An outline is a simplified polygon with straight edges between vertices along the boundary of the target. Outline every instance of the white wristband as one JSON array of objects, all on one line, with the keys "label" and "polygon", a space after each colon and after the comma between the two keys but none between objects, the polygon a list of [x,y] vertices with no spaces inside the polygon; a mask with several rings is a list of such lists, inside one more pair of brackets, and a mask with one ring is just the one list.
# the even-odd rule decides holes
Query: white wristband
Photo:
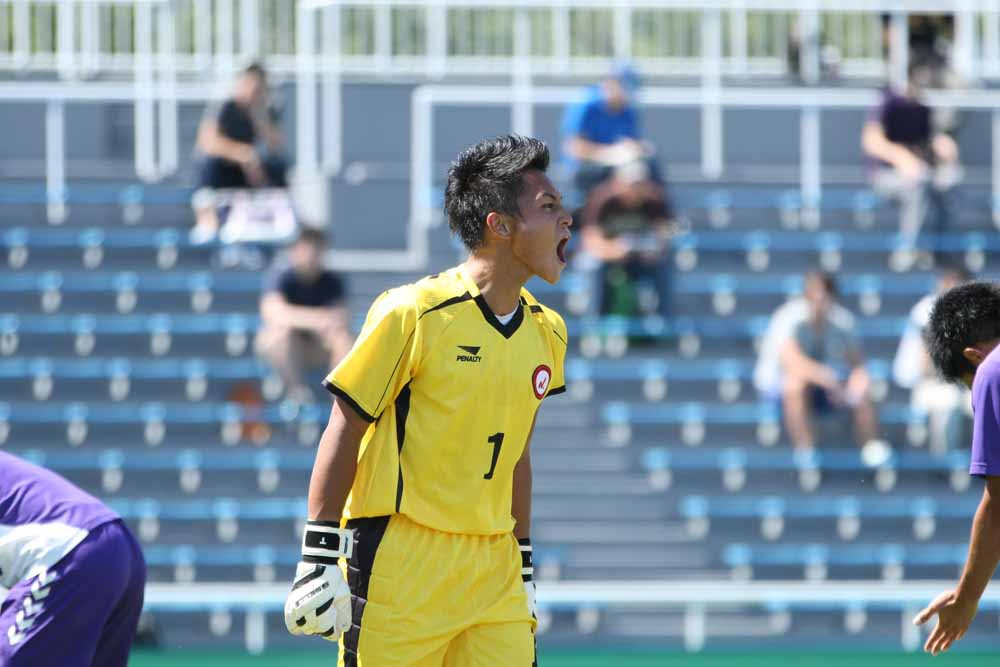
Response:
[{"label": "white wristband", "polygon": [[304,562],[320,563],[330,565],[336,565],[339,558],[343,557],[349,559],[353,555],[354,543],[353,531],[340,528],[337,522],[309,520],[306,524],[302,546],[302,558]]},{"label": "white wristband", "polygon": [[528,582],[533,580],[533,559],[532,546],[529,538],[523,538],[518,540],[520,553],[522,561],[522,577],[523,581]]}]

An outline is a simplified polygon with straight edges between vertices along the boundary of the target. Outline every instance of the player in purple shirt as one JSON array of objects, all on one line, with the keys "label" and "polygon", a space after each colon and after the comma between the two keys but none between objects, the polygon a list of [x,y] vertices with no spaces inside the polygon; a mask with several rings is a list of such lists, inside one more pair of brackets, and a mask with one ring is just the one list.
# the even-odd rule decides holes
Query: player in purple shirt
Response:
[{"label": "player in purple shirt", "polygon": [[143,604],[146,569],[140,546],[118,515],[98,500],[52,472],[0,451],[0,596],[7,589],[0,608],[0,664],[4,667],[125,667]]},{"label": "player in purple shirt", "polygon": [[925,335],[929,354],[936,368],[945,380],[959,382],[971,387],[974,419],[970,474],[985,479],[984,494],[973,521],[968,557],[958,587],[942,593],[913,620],[920,626],[936,614],[939,621],[925,644],[925,650],[935,655],[947,650],[953,643],[963,637],[977,612],[979,601],[1000,560],[1000,347],[1000,285],[987,282],[974,282],[958,286],[944,293],[935,303]]}]

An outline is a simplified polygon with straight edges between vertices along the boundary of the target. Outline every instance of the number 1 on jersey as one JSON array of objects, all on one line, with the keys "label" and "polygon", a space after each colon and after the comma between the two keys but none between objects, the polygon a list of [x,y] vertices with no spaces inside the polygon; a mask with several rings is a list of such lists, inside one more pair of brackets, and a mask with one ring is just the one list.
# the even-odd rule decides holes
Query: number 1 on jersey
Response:
[{"label": "number 1 on jersey", "polygon": [[499,456],[500,451],[504,438],[505,433],[498,432],[488,438],[488,442],[493,445],[493,450],[491,464],[488,472],[484,474],[483,478],[486,480],[492,479]]}]

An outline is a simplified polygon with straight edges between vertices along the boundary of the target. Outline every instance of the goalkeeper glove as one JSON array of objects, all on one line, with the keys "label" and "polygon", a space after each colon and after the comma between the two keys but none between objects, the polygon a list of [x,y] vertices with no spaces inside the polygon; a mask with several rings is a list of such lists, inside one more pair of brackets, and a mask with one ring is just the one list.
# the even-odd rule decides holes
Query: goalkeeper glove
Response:
[{"label": "goalkeeper glove", "polygon": [[350,629],[352,621],[351,592],[337,563],[339,558],[349,558],[353,555],[354,543],[353,531],[339,528],[339,523],[326,521],[307,521],[302,548],[302,560],[298,563],[292,588],[287,598],[284,610],[284,616],[287,629],[294,635],[318,635],[331,641],[337,641],[342,634]]},{"label": "goalkeeper glove", "polygon": [[521,557],[521,571],[529,610],[533,618],[537,618],[536,591],[533,576],[532,546],[529,538],[523,538],[518,540]]}]

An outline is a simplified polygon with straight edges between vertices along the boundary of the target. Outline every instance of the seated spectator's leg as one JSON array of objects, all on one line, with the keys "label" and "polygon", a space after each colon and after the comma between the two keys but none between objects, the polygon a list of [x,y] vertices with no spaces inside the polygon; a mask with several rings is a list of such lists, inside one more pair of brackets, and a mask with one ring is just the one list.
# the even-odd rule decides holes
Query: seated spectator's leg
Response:
[{"label": "seated spectator's leg", "polygon": [[871,399],[870,384],[870,378],[867,373],[856,369],[848,378],[845,389],[845,398],[853,413],[855,435],[860,445],[864,445],[871,441],[878,439],[878,433],[879,427],[877,413]]},{"label": "seated spectator's leg", "polygon": [[916,410],[928,414],[929,450],[938,456],[961,446],[961,436],[966,418],[965,407],[967,400],[966,392],[956,386],[933,379],[928,379],[919,383],[914,389],[911,396],[911,404]]},{"label": "seated spectator's leg", "polygon": [[601,260],[581,249],[577,254],[573,262],[575,271],[581,274],[588,291],[585,314],[591,316],[598,316],[603,312],[605,284],[605,269],[604,264]]},{"label": "seated spectator's leg", "polygon": [[858,441],[861,446],[867,443],[878,438],[878,420],[875,408],[870,396],[864,395],[853,407],[853,411],[855,434]]},{"label": "seated spectator's leg", "polygon": [[347,354],[353,345],[353,338],[347,321],[337,321],[324,332],[321,340],[324,356],[320,363],[327,364],[327,370],[332,370]]},{"label": "seated spectator's leg", "polygon": [[217,206],[213,193],[218,190],[231,189],[240,189],[249,187],[245,175],[239,166],[222,159],[208,156],[202,163],[199,175],[199,189],[192,203],[195,210],[197,236],[203,240],[210,240],[216,236],[220,223],[217,211]]},{"label": "seated spectator's leg", "polygon": [[961,166],[954,164],[944,164],[934,168],[929,196],[931,206],[933,210],[933,224],[932,228],[935,233],[940,234],[947,232],[951,225],[953,202],[961,176]]},{"label": "seated spectator's leg", "polygon": [[906,183],[900,194],[900,232],[905,248],[916,248],[921,229],[928,216],[930,188],[927,181]]},{"label": "seated spectator's leg", "polygon": [[934,170],[933,177],[933,185],[935,189],[940,192],[949,192],[958,186],[961,182],[963,175],[962,165],[950,163],[938,165]]},{"label": "seated spectator's leg", "polygon": [[798,380],[786,379],[784,384],[782,400],[783,410],[783,416],[788,434],[796,450],[813,450],[815,443],[815,436],[812,421],[811,407],[813,386],[803,381]]},{"label": "seated spectator's leg", "polygon": [[288,165],[287,161],[282,155],[269,155],[263,162],[263,166],[268,182],[269,187],[288,189],[288,184],[287,177]]},{"label": "seated spectator's leg", "polygon": [[668,247],[654,267],[654,277],[658,300],[658,314],[665,319],[671,316],[673,272],[673,268],[672,253]]},{"label": "seated spectator's leg", "polygon": [[299,357],[301,361],[299,368],[304,379],[290,392],[290,398],[301,403],[312,401],[315,397],[311,387],[313,383],[308,381],[305,374],[320,371],[325,375],[334,368],[337,360],[333,351],[334,341],[329,336],[321,335],[313,332],[299,331],[295,339]]},{"label": "seated spectator's leg", "polygon": [[672,268],[669,251],[657,257],[646,257],[632,264],[631,279],[644,289],[653,291],[656,301],[655,309],[643,308],[642,300],[640,300],[640,308],[644,314],[655,314],[667,319],[670,313],[670,305],[672,278]]},{"label": "seated spectator's leg", "polygon": [[258,333],[255,340],[255,348],[257,355],[271,365],[284,383],[287,394],[308,392],[303,379],[303,374],[305,365],[303,355],[306,350],[302,335],[291,327],[265,326]]},{"label": "seated spectator's leg", "polygon": [[612,172],[612,168],[607,166],[585,162],[580,164],[574,176],[574,184],[586,200],[586,195],[598,185],[609,178]]},{"label": "seated spectator's leg", "polygon": [[962,445],[967,418],[962,401],[956,401],[947,407],[942,406],[940,413],[936,418],[941,420],[940,435],[935,438],[932,431],[931,452],[938,455],[942,455],[949,451],[958,450]]},{"label": "seated spectator's leg", "polygon": [[900,234],[902,238],[902,252],[909,256],[902,257],[895,264],[898,269],[907,271],[915,259],[914,255],[918,237],[928,209],[928,184],[924,181],[915,181],[904,177],[895,170],[886,168],[876,172],[873,182],[874,189],[882,196],[894,199],[899,203]]},{"label": "seated spectator's leg", "polygon": [[207,190],[201,190],[192,203],[195,214],[195,226],[191,233],[192,242],[199,243],[213,240],[218,232],[220,222],[214,202],[214,194]]}]

